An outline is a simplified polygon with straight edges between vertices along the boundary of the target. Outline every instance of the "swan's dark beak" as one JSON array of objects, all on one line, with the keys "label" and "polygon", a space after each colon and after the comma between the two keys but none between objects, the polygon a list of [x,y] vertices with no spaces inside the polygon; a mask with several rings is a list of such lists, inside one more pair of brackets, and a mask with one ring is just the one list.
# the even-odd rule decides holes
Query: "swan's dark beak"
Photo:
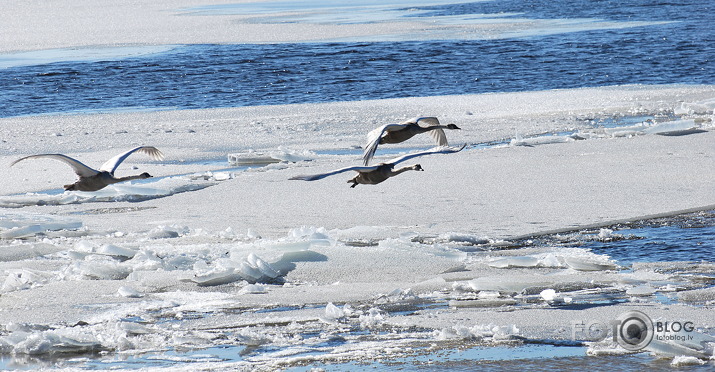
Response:
[{"label": "swan's dark beak", "polygon": [[420,164],[417,164],[414,166],[416,171],[424,171],[424,170],[421,166]]}]

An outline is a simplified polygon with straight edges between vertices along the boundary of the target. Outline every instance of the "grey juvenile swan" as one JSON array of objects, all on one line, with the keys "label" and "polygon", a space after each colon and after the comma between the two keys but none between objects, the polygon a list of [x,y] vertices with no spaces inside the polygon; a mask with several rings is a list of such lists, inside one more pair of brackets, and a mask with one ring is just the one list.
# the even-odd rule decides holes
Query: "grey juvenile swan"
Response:
[{"label": "grey juvenile swan", "polygon": [[121,163],[130,155],[135,152],[141,152],[146,154],[155,160],[162,160],[164,156],[157,148],[150,146],[140,146],[120,154],[110,159],[101,166],[98,171],[89,167],[77,160],[62,154],[43,154],[33,155],[21,158],[13,162],[10,167],[23,160],[34,158],[50,158],[62,161],[70,165],[79,177],[79,180],[73,184],[64,185],[64,189],[70,191],[97,191],[111,184],[130,180],[150,178],[152,176],[145,172],[139,175],[116,178],[113,173]]},{"label": "grey juvenile swan", "polygon": [[310,181],[319,180],[329,176],[349,171],[355,171],[359,173],[356,176],[347,182],[352,183],[351,188],[353,188],[359,184],[378,184],[390,178],[409,170],[424,171],[419,163],[411,166],[400,168],[395,170],[394,166],[402,162],[416,157],[433,154],[442,154],[458,152],[462,150],[466,145],[459,147],[436,147],[432,149],[424,151],[412,153],[395,158],[387,162],[378,164],[373,166],[357,166],[341,168],[330,172],[312,175],[302,175],[291,177],[290,180],[301,180]]},{"label": "grey juvenile swan", "polygon": [[435,139],[437,146],[449,146],[443,129],[461,129],[456,124],[441,125],[437,117],[418,117],[403,122],[399,124],[388,124],[377,128],[368,133],[365,147],[363,155],[363,164],[367,166],[377,150],[378,145],[386,143],[391,144],[403,142],[418,134],[429,132],[431,136]]}]

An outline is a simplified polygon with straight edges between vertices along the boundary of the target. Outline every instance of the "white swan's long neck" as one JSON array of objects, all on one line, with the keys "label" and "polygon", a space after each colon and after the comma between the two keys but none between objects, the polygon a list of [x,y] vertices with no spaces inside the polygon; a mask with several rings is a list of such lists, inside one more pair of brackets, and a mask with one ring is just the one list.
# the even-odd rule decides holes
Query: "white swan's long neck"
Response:
[{"label": "white swan's long neck", "polygon": [[110,182],[112,183],[116,183],[140,179],[145,179],[151,177],[146,173],[142,173],[142,174],[117,178],[112,178]]},{"label": "white swan's long neck", "polygon": [[407,171],[414,170],[418,170],[420,166],[416,165],[412,165],[414,166],[409,166],[400,168],[391,172],[391,176],[395,176]]}]

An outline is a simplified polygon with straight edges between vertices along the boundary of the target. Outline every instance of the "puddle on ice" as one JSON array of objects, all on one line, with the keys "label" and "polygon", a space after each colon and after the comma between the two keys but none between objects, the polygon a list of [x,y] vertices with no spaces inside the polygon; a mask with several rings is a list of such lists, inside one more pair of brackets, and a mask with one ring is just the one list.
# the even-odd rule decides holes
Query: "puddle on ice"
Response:
[{"label": "puddle on ice", "polygon": [[[527,345],[518,347],[476,347],[461,351],[456,351],[409,358],[402,358],[398,361],[382,362],[356,362],[329,364],[320,364],[307,367],[290,368],[286,371],[297,372],[310,371],[314,368],[323,368],[330,371],[351,371],[362,370],[403,371],[408,370],[429,372],[434,371],[476,371],[480,370],[499,371],[521,371],[584,370],[594,369],[599,371],[624,370],[672,371],[673,367],[669,360],[655,359],[644,354],[590,357],[584,355],[584,348],[543,345]],[[712,365],[688,365],[687,371],[708,371],[712,369]]]},{"label": "puddle on ice", "polygon": [[[633,370],[670,371],[674,368],[669,360],[654,359],[646,354],[642,354],[591,357],[585,355],[585,348],[580,346],[557,346],[541,344],[514,346],[477,346],[397,358],[386,361],[375,361],[371,360],[330,363],[316,363],[308,366],[288,367],[286,371],[296,372],[309,371],[319,368],[331,371],[346,371],[365,370],[396,371],[414,370],[419,371],[471,371],[485,369],[492,371],[536,370],[552,370],[557,366],[562,370],[595,368],[599,370]],[[66,360],[60,365],[65,368],[88,370],[136,370],[140,369],[182,367],[194,365],[210,369],[213,363],[227,363],[243,361],[248,348],[244,346],[226,345],[194,350],[175,350],[139,355],[116,356],[110,359],[87,357],[79,357]],[[18,370],[34,370],[42,366],[49,366],[53,364],[51,360],[43,362],[37,358],[13,362],[0,356],[0,368]],[[687,370],[698,371],[711,371],[712,365],[689,365]]]},{"label": "puddle on ice", "polygon": [[[455,350],[448,350],[435,353],[429,352],[422,354],[417,350],[418,355],[393,359],[388,362],[357,362],[329,364],[315,364],[308,367],[295,367],[285,369],[289,371],[309,371],[315,368],[327,368],[332,371],[353,371],[357,369],[367,368],[391,371],[403,370],[411,368],[428,371],[448,370],[461,370],[470,371],[477,367],[486,367],[504,361],[523,361],[528,360],[532,363],[538,363],[542,358],[554,362],[554,358],[571,358],[585,357],[585,348],[580,346],[565,347],[549,345],[540,345],[532,344],[517,347],[509,346],[480,346]],[[205,349],[181,352],[169,351],[161,353],[129,357],[121,360],[96,362],[92,361],[84,363],[84,369],[134,369],[152,367],[170,367],[176,364],[220,361],[225,362],[234,362],[243,360],[248,348],[228,345]]]},{"label": "puddle on ice", "polygon": [[384,371],[401,371],[408,370],[431,371],[473,371],[477,369],[488,369],[497,368],[501,365],[512,365],[512,369],[517,367],[513,362],[541,365],[545,368],[552,367],[563,358],[574,358],[585,357],[585,348],[580,346],[566,347],[547,345],[530,344],[517,346],[484,346],[466,347],[455,350],[447,350],[416,355],[408,357],[392,359],[388,362],[365,363],[355,362],[325,365],[319,364],[308,367],[289,368],[288,371],[309,371],[313,368],[325,367],[332,371],[353,371],[359,369],[372,369]]},{"label": "puddle on ice", "polygon": [[183,366],[202,363],[231,362],[237,362],[243,360],[242,356],[246,346],[224,345],[209,347],[211,348],[188,350],[169,350],[160,352],[137,355],[118,355],[112,358],[80,358],[67,361],[66,366],[88,370],[102,369],[100,370],[110,369],[114,370],[127,369],[166,368],[174,366]]}]

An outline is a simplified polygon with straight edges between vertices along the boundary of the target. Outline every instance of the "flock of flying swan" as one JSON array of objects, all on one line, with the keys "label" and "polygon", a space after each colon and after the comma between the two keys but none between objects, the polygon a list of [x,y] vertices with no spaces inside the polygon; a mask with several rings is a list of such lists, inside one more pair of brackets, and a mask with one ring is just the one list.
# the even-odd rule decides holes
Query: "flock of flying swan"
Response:
[{"label": "flock of flying swan", "polygon": [[[433,154],[441,154],[457,152],[461,151],[466,145],[456,148],[449,146],[443,129],[461,129],[454,124],[441,125],[436,117],[419,117],[397,124],[388,124],[377,128],[368,133],[367,140],[363,155],[363,166],[357,166],[341,168],[330,172],[311,175],[302,175],[291,177],[292,180],[315,181],[333,175],[350,171],[357,171],[357,175],[348,181],[352,189],[359,184],[378,184],[389,178],[410,170],[423,171],[420,164],[394,169],[397,164],[416,157]],[[418,134],[429,132],[439,146],[429,150],[407,154],[373,166],[367,166],[375,153],[379,144],[390,144],[403,142]],[[419,125],[424,122],[426,126]]]},{"label": "flock of flying swan", "polygon": [[[289,179],[294,180],[314,181],[333,175],[350,171],[357,171],[357,175],[347,182],[352,183],[351,188],[361,184],[377,184],[409,170],[423,171],[420,164],[395,169],[396,165],[407,160],[424,155],[453,153],[461,151],[466,145],[450,148],[443,129],[461,129],[454,124],[441,125],[436,117],[419,117],[397,124],[388,124],[377,128],[368,133],[368,139],[364,149],[362,166],[347,167],[321,174],[293,176]],[[72,168],[79,178],[74,184],[63,185],[66,191],[98,191],[109,185],[125,181],[149,178],[153,176],[145,172],[138,175],[122,177],[115,177],[114,173],[120,164],[134,152],[146,154],[155,160],[161,160],[165,157],[160,150],[152,146],[139,146],[115,156],[104,163],[98,171],[71,157],[61,154],[41,154],[24,157],[14,161],[10,166],[27,159],[46,158],[58,160],[67,164]],[[407,154],[382,163],[370,166],[368,165],[380,144],[391,144],[403,142],[418,134],[427,132],[434,138],[438,147],[428,150]]]}]

